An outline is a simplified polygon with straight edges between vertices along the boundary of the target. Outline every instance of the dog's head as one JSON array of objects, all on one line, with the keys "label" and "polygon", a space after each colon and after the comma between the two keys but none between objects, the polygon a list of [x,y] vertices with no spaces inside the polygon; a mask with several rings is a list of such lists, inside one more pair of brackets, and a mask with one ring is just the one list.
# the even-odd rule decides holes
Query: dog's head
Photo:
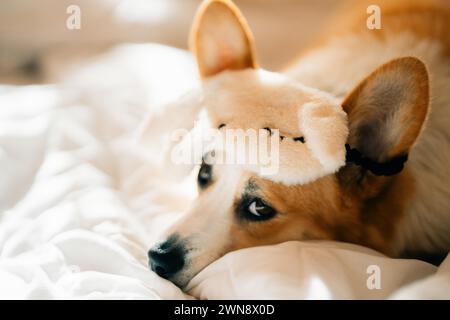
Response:
[{"label": "dog's head", "polygon": [[[202,104],[206,108],[211,125],[221,130],[243,128],[279,130],[279,142],[281,153],[280,174],[273,179],[238,166],[202,162],[197,171],[198,195],[192,206],[180,221],[173,226],[162,241],[149,251],[150,266],[156,273],[184,287],[190,279],[204,267],[227,252],[241,248],[279,243],[291,240],[330,239],[364,244],[385,252],[389,252],[389,242],[393,235],[395,222],[412,187],[407,170],[392,176],[378,176],[365,168],[345,161],[345,144],[358,150],[366,158],[375,163],[388,163],[407,154],[420,132],[428,111],[428,81],[426,68],[417,58],[400,58],[383,65],[368,76],[341,101],[313,88],[308,88],[280,74],[271,73],[258,68],[255,58],[252,36],[244,19],[235,6],[228,0],[214,0],[203,3],[195,21],[191,37],[191,44],[202,79]],[[395,197],[388,189],[397,187]]]}]

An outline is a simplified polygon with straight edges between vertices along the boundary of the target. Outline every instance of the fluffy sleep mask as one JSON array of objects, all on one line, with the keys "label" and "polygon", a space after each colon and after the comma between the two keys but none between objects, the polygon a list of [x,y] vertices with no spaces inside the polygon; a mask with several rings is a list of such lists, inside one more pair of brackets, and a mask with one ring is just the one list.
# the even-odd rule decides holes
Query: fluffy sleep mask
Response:
[{"label": "fluffy sleep mask", "polygon": [[[244,131],[251,129],[267,131],[268,135],[273,135],[277,132],[276,143],[272,146],[277,152],[269,164],[249,164],[244,166],[247,170],[254,171],[264,178],[287,184],[303,184],[336,172],[347,163],[353,163],[377,175],[390,176],[401,171],[408,156],[396,157],[385,163],[376,162],[363,155],[361,152],[347,144],[348,134],[347,116],[338,102],[324,93],[295,83],[280,75],[261,70],[246,70],[238,72],[240,81],[239,88],[235,83],[236,72],[224,73],[208,81],[204,86],[205,92],[213,92],[204,96],[204,104],[213,127],[218,128],[225,136],[227,130],[240,129]],[[250,94],[261,87],[265,88],[257,94]],[[266,170],[268,165],[275,166],[277,170]],[[257,147],[264,148],[265,144]]]},{"label": "fluffy sleep mask", "polygon": [[[205,110],[211,128],[220,129],[222,136],[229,130],[263,130],[268,134],[277,138],[273,146],[278,153],[270,164],[275,166],[276,170],[265,170],[268,162],[252,163],[243,166],[247,170],[253,171],[265,178],[287,184],[303,184],[336,172],[348,163],[359,166],[375,175],[385,176],[394,175],[402,170],[409,149],[419,134],[427,113],[429,98],[426,66],[419,59],[408,57],[395,59],[381,66],[358,84],[342,102],[321,91],[304,86],[289,77],[259,69],[255,57],[253,37],[245,20],[234,4],[228,0],[206,0],[199,9],[191,32],[190,47],[196,61],[201,80],[198,89],[168,108],[169,123],[153,119],[150,132],[161,134],[161,129],[174,130],[181,127],[190,131],[200,110]],[[201,138],[186,144],[203,143]],[[213,142],[210,147],[220,151]],[[195,161],[201,161],[202,153]],[[222,151],[229,152],[226,147]]]}]

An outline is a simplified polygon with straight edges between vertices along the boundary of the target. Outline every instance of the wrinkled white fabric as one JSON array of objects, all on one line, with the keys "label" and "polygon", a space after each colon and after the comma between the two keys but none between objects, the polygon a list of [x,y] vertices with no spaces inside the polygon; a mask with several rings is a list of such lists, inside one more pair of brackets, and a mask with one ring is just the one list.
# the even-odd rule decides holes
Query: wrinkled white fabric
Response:
[{"label": "wrinkled white fabric", "polygon": [[[245,299],[249,297],[256,299],[331,299],[382,299],[386,298],[397,289],[418,279],[422,278],[435,272],[435,267],[419,260],[408,260],[392,259],[379,254],[369,249],[349,244],[329,242],[299,242],[295,241],[273,246],[254,248],[237,251],[223,257],[219,263],[211,264],[195,277],[189,284],[190,293],[203,299]],[[373,265],[379,270],[379,287],[368,281],[373,274]]]},{"label": "wrinkled white fabric", "polygon": [[[135,143],[136,130],[146,115],[149,106],[158,106],[175,98],[197,83],[194,66],[189,55],[182,51],[154,45],[134,45],[119,48],[58,86],[0,86],[0,299],[190,299],[194,297],[205,299],[275,298],[279,299],[410,298],[449,298],[450,277],[449,258],[439,269],[426,263],[415,260],[389,259],[369,249],[340,243],[290,242],[274,246],[245,249],[228,254],[203,270],[188,285],[188,295],[148,269],[146,254],[148,249],[187,206],[192,193],[187,181],[175,185],[167,180],[158,163],[162,153],[157,149],[143,149]],[[367,268],[370,264],[380,267],[381,289],[367,289]]]}]

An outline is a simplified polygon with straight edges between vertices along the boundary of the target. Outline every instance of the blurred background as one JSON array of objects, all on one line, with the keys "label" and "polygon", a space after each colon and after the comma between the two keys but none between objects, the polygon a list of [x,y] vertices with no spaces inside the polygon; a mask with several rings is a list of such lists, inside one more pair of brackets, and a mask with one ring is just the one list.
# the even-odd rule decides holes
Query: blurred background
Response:
[{"label": "blurred background", "polygon": [[[131,42],[138,43],[155,42],[186,49],[189,31],[195,12],[202,0],[15,0],[0,0],[0,83],[21,84],[54,82],[86,60],[104,52],[114,45]],[[275,70],[281,68],[303,48],[317,38],[327,24],[327,21],[345,1],[327,0],[234,0],[246,17],[255,36],[258,61],[265,69]],[[66,26],[66,21],[71,14],[66,12],[70,5],[78,5],[81,11],[81,29],[69,30]]]}]

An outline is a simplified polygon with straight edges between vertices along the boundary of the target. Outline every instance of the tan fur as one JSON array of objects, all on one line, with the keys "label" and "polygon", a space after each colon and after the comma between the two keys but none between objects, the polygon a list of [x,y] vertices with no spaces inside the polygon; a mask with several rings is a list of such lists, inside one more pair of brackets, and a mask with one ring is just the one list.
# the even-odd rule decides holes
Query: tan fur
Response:
[{"label": "tan fur", "polygon": [[[225,124],[231,128],[279,128],[285,136],[307,135],[299,110],[312,105],[317,106],[306,117],[326,117],[342,107],[348,117],[348,128],[332,132],[333,122],[317,122],[318,141],[309,136],[315,146],[320,144],[321,135],[328,143],[336,137],[336,144],[326,143],[326,152],[316,153],[308,145],[296,146],[293,142],[283,145],[292,161],[284,164],[289,169],[284,181],[263,177],[252,172],[228,166],[214,166],[211,186],[201,190],[193,206],[181,221],[173,227],[169,234],[176,234],[189,242],[189,268],[171,280],[183,286],[200,269],[227,252],[246,247],[278,243],[291,240],[328,239],[362,244],[390,255],[400,255],[403,250],[448,250],[448,229],[440,221],[449,212],[428,212],[439,216],[435,219],[411,216],[412,206],[416,206],[422,216],[432,207],[434,198],[424,199],[424,186],[419,179],[421,171],[427,173],[428,158],[415,154],[400,173],[392,176],[377,176],[353,164],[343,165],[338,171],[292,183],[286,180],[302,165],[304,175],[323,166],[310,153],[325,158],[338,152],[345,142],[339,139],[348,135],[347,143],[373,161],[386,162],[415,150],[417,141],[423,138],[429,110],[430,93],[428,72],[437,79],[441,90],[446,87],[448,61],[443,56],[449,53],[450,9],[441,1],[390,1],[382,4],[382,30],[367,30],[365,5],[356,6],[359,18],[344,16],[343,28],[307,51],[288,73],[291,77],[283,77],[257,69],[251,32],[236,7],[229,0],[207,0],[201,8],[194,24],[191,42],[203,80],[202,103],[213,125]],[[270,220],[254,221],[239,218],[236,208],[244,196],[260,198],[278,213]],[[432,182],[441,202],[445,197],[434,175],[424,175],[425,179]],[[427,66],[415,56],[416,51],[426,57]],[[431,111],[442,113],[446,100],[439,96],[441,109]],[[438,237],[427,242],[433,231],[440,227]],[[376,45],[376,53],[360,46]],[[234,30],[232,38],[226,31],[227,26]],[[442,136],[442,124],[434,133]],[[348,63],[348,73],[342,72],[346,66],[341,63]],[[430,46],[431,53],[424,49],[424,44]],[[365,54],[360,57],[355,49],[359,49]],[[413,56],[402,57],[404,50]],[[425,42],[417,47],[416,39]],[[430,225],[421,227],[422,220]],[[218,17],[219,26],[212,17]],[[437,205],[438,211],[446,207]],[[436,164],[442,167],[442,159]],[[410,233],[401,233],[409,228]]]},{"label": "tan fur", "polygon": [[377,178],[373,176],[369,177],[365,188],[361,188],[352,184],[346,187],[341,185],[335,176],[328,176],[305,185],[287,186],[283,184],[279,184],[253,176],[252,178],[259,189],[258,194],[279,211],[279,215],[275,218],[264,223],[252,223],[235,220],[231,230],[230,245],[225,252],[247,247],[274,244],[289,240],[335,240],[359,244],[367,246],[389,255],[395,254],[395,250],[391,243],[395,235],[395,227],[401,218],[405,202],[414,196],[414,182],[409,172],[406,170],[399,175],[392,178]]},{"label": "tan fur", "polygon": [[[402,216],[404,205],[414,194],[414,182],[407,170],[393,177],[379,177],[369,174],[356,183],[354,176],[355,167],[343,168],[336,176],[331,175],[304,185],[289,186],[254,177],[255,185],[262,189],[257,193],[279,211],[279,216],[272,220],[258,224],[236,222],[233,226],[232,249],[243,247],[281,242],[285,240],[324,239],[331,239],[362,244],[392,255],[395,251],[392,245],[395,233],[395,227]],[[371,94],[366,92],[366,87],[377,86],[379,81],[383,84],[394,76],[405,77],[405,72],[411,73],[413,78],[403,80],[413,82],[404,87],[413,87],[411,100],[415,103],[414,107],[407,106],[408,114],[404,115],[395,126],[402,127],[395,144],[390,147],[389,152],[382,160],[407,153],[420,132],[427,113],[428,103],[428,85],[427,73],[424,65],[414,58],[401,58],[381,66],[359,84],[348,96],[342,104],[349,115],[350,122],[357,125],[360,121],[356,117],[362,117],[361,122],[369,116],[364,112],[357,112],[358,105],[366,102],[359,96]]]},{"label": "tan fur", "polygon": [[[365,20],[367,16],[361,16],[359,12],[364,12],[364,8],[373,3],[369,1],[357,1],[357,5],[350,11],[355,19],[346,19],[351,22],[351,30],[354,32],[371,32],[380,37],[384,37],[390,33],[399,33],[406,30],[413,33],[421,38],[432,39],[440,41],[446,49],[445,52],[450,55],[450,38],[447,31],[450,30],[450,6],[447,0],[382,0],[375,3],[380,7],[382,15],[382,29],[378,30],[368,30],[365,26]],[[344,21],[344,17],[340,17],[338,25],[342,26],[343,33],[347,24]]]},{"label": "tan fur", "polygon": [[[396,223],[400,220],[405,202],[413,196],[414,181],[406,170],[394,178],[380,178],[372,176],[368,178],[364,188],[359,187],[346,190],[345,186],[341,188],[333,178],[328,177],[303,186],[286,186],[269,182],[270,187],[266,191],[266,197],[273,198],[273,205],[286,213],[287,226],[281,226],[276,222],[271,222],[257,226],[250,233],[242,232],[242,228],[236,227],[233,248],[238,248],[240,242],[243,247],[265,243],[275,243],[287,238],[302,239],[303,235],[298,235],[298,231],[307,224],[310,238],[334,239],[364,244],[386,253],[394,253],[389,243],[393,238]],[[359,18],[352,20],[351,32],[375,33],[380,37],[387,32],[396,32],[406,29],[418,34],[422,37],[436,37],[449,40],[445,33],[450,20],[443,19],[442,8],[438,6],[438,2],[409,1],[393,3],[381,3],[383,29],[374,32],[367,29],[365,22],[367,16],[361,15],[363,6],[359,7]],[[411,114],[414,118],[405,115],[402,120],[403,124],[408,126],[398,144],[391,149],[390,157],[406,153],[418,136],[426,116],[429,96],[428,91],[428,78],[422,64],[418,64],[415,59],[406,60],[410,65],[405,68],[420,69],[413,73],[417,77],[416,82],[426,86],[417,89],[417,111]],[[392,63],[381,67],[361,82],[345,100],[343,107],[349,112],[355,98],[368,79],[392,67]],[[416,19],[410,15],[419,10],[430,10],[425,19]],[[335,195],[333,199],[325,202],[323,196]],[[289,207],[289,199],[294,199]],[[325,184],[323,180],[332,180]],[[293,229],[292,233],[284,229]],[[426,19],[434,19],[432,23]],[[318,213],[325,212],[324,216]]]},{"label": "tan fur", "polygon": [[[297,58],[289,62],[284,69],[288,70],[299,60],[308,54],[326,45],[330,40],[353,33],[357,34],[361,37],[374,36],[382,38],[394,34],[398,34],[406,31],[413,33],[420,38],[429,40],[432,39],[439,41],[445,48],[444,53],[450,56],[450,37],[448,33],[450,29],[450,3],[446,0],[380,0],[375,2],[368,0],[353,0],[342,6],[336,15],[330,19],[329,27],[324,30],[323,36],[319,38],[299,54]],[[368,16],[365,9],[372,4],[378,5],[381,10],[381,19],[382,29],[369,30],[366,25],[366,20]]]},{"label": "tan fur", "polygon": [[325,177],[305,185],[289,186],[279,184],[253,176],[252,179],[258,187],[257,193],[280,212],[278,216],[264,223],[254,223],[237,221],[234,225],[232,231],[233,236],[230,250],[246,247],[283,242],[287,239],[294,240],[317,239],[335,239],[341,224],[349,227],[338,237],[344,239],[356,239],[354,232],[358,230],[354,215],[343,216],[347,213],[339,214],[339,191],[336,179],[331,176]]}]

